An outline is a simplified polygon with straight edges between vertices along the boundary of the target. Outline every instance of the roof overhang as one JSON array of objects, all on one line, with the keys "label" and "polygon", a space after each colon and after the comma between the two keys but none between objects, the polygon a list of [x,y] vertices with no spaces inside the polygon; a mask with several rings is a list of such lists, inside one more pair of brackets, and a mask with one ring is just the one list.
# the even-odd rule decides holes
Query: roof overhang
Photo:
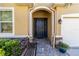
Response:
[{"label": "roof overhang", "polygon": [[61,16],[64,18],[76,18],[74,17],[79,18],[79,13],[72,13],[70,14],[65,14]]},{"label": "roof overhang", "polygon": [[20,6],[24,6],[33,7],[33,3],[16,3],[16,5]]}]

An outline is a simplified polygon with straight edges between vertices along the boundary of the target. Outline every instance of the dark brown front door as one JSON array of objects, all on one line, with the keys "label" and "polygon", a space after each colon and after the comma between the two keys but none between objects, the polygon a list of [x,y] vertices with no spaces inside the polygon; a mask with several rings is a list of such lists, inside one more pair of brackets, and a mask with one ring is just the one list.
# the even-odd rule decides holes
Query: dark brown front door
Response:
[{"label": "dark brown front door", "polygon": [[37,38],[47,38],[47,18],[34,18],[34,37]]}]

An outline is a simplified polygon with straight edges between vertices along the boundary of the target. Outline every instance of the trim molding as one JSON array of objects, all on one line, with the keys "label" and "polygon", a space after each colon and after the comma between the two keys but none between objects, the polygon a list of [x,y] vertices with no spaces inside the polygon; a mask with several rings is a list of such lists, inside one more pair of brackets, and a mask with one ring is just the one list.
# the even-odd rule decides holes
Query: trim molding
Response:
[{"label": "trim molding", "polygon": [[26,37],[25,38],[30,36],[26,35],[17,35],[7,34],[9,35],[6,34],[4,35],[0,35],[0,38],[22,38]]},{"label": "trim molding", "polygon": [[61,39],[64,38],[60,35],[56,35],[55,38],[57,39]]}]

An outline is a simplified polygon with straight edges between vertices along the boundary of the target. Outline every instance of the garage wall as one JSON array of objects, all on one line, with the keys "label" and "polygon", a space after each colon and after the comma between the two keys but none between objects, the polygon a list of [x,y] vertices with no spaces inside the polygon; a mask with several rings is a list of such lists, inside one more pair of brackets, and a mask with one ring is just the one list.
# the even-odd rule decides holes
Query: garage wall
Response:
[{"label": "garage wall", "polygon": [[75,13],[79,13],[79,4],[75,3],[77,4],[72,4],[71,6],[65,7],[57,7],[56,14],[57,15],[56,18],[57,19],[56,22],[56,35],[61,35],[61,24],[58,23],[58,21],[61,17],[63,14],[70,14]]}]

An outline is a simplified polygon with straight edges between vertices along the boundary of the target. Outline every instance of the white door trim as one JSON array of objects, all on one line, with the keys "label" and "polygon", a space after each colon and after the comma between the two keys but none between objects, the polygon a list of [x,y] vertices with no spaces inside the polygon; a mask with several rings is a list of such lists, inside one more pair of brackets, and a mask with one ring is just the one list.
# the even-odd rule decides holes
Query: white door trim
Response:
[{"label": "white door trim", "polygon": [[29,36],[32,37],[33,37],[33,23],[32,16],[33,12],[34,12],[38,10],[45,10],[49,12],[50,13],[51,13],[52,26],[52,32],[51,39],[52,37],[51,42],[53,42],[53,47],[55,44],[55,36],[54,27],[55,29],[54,23],[55,25],[54,20],[55,22],[53,15],[54,17],[54,10],[53,10],[49,8],[44,6],[39,6],[41,7],[36,7],[31,10],[29,14]]}]

